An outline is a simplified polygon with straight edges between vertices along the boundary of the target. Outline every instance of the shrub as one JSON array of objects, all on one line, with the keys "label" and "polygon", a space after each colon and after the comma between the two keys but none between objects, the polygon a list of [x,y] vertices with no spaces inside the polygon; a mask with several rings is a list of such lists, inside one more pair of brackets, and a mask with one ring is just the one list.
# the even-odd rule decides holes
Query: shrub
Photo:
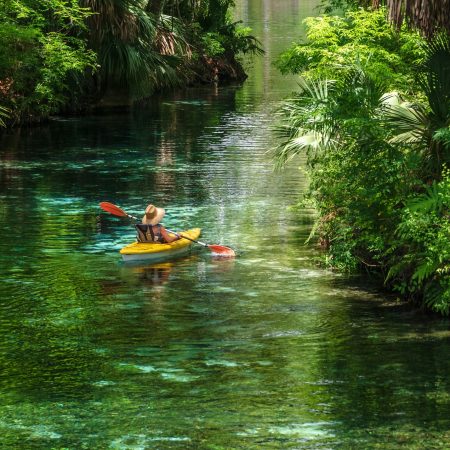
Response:
[{"label": "shrub", "polygon": [[365,69],[367,74],[379,80],[383,80],[390,89],[398,89],[414,91],[415,82],[411,66],[421,61],[425,55],[422,46],[423,41],[418,33],[404,29],[398,32],[387,22],[385,9],[381,8],[373,12],[362,9],[348,11],[344,17],[334,16],[323,16],[308,18],[304,21],[307,28],[307,42],[294,44],[279,56],[276,64],[282,73],[301,73],[305,76],[309,75],[331,78],[336,77],[336,71],[342,73],[346,70],[351,70],[357,60]]},{"label": "shrub", "polygon": [[[402,47],[393,47],[389,54],[397,66],[389,66],[385,57],[381,63],[386,65],[387,76],[383,77],[374,63],[382,53],[374,51],[375,59],[361,58],[361,41],[370,50],[370,40],[376,48],[381,42],[387,48],[393,32],[380,22],[379,30],[371,25],[381,20],[378,12],[349,12],[345,18],[328,18],[310,35],[310,45],[301,45],[299,58],[293,57],[287,66],[303,71],[299,84],[301,90],[285,102],[283,108],[285,122],[279,130],[283,140],[275,152],[276,164],[283,165],[298,154],[306,153],[311,182],[307,196],[317,206],[318,218],[313,230],[327,251],[325,261],[331,267],[345,271],[366,270],[380,275],[387,286],[441,314],[450,314],[450,175],[447,167],[450,160],[450,40],[440,35],[431,43],[421,42],[420,51],[403,52]],[[359,31],[353,36],[347,33],[349,19]],[[413,54],[420,55],[420,63],[413,67],[409,63]],[[395,85],[411,96],[408,101],[404,100],[405,92],[388,92]],[[417,81],[413,89],[403,83],[413,79]],[[347,49],[345,64],[341,59],[343,46]],[[332,42],[326,49],[326,41]]]},{"label": "shrub", "polygon": [[57,110],[75,88],[77,74],[82,74],[86,68],[95,68],[95,55],[87,49],[86,42],[76,35],[84,29],[83,21],[89,15],[88,11],[78,6],[77,2],[68,3],[61,0],[24,0],[20,2],[5,0],[0,7],[0,39],[2,43],[0,47],[0,98],[3,104],[10,108],[13,120],[17,122],[45,116]]}]

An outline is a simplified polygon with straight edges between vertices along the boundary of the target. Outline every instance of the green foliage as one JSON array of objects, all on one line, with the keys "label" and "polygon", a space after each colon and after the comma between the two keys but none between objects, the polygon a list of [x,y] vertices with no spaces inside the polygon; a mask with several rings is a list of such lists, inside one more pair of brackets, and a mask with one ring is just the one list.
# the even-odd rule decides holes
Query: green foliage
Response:
[{"label": "green foliage", "polygon": [[149,95],[157,88],[174,86],[180,83],[181,78],[176,68],[187,51],[187,47],[184,43],[183,29],[176,19],[171,20],[163,15],[158,20],[144,9],[143,4],[140,0],[107,0],[101,3],[93,0],[83,0],[83,4],[92,8],[94,14],[88,19],[90,44],[97,53],[100,66],[97,82],[100,86],[101,96],[108,90],[113,90],[112,95],[124,92],[132,99]]},{"label": "green foliage", "polygon": [[[411,59],[398,48],[396,55],[404,72],[381,77],[370,60],[361,58],[360,32],[346,36],[349,53],[344,64],[323,65],[323,55],[327,54],[327,62],[338,61],[342,54],[340,45],[334,45],[337,36],[347,33],[347,18],[331,18],[333,25],[325,19],[320,28],[309,34],[311,49],[303,46],[300,52],[313,54],[321,45],[320,58],[304,59],[299,67],[304,69],[299,83],[300,91],[283,104],[285,123],[279,129],[282,140],[275,152],[275,162],[281,167],[297,155],[306,154],[311,183],[307,197],[314,202],[319,214],[313,231],[327,250],[326,264],[343,271],[367,270],[381,274],[388,286],[442,314],[450,314],[450,177],[447,168],[450,146],[450,107],[448,83],[450,54],[448,41],[441,36],[430,44],[421,43],[421,63],[415,67],[405,64]],[[358,12],[358,19],[367,24],[365,32],[376,45],[385,38],[386,27],[379,26],[379,36],[366,12]],[[394,86],[402,87],[411,94],[410,87],[401,85],[408,79],[416,79],[417,95],[406,102],[399,92],[385,93]],[[378,12],[374,12],[375,22],[379,20]],[[325,49],[326,41],[332,43]]]},{"label": "green foliage", "polygon": [[424,46],[425,52],[425,57],[422,63],[418,68],[418,84],[421,88],[424,95],[425,102],[405,102],[396,94],[388,96],[385,109],[386,115],[386,122],[393,134],[390,142],[395,142],[409,144],[414,150],[423,154],[426,167],[432,178],[439,178],[443,164],[450,164],[450,152],[448,144],[448,129],[450,125],[450,36],[439,35],[435,39]]},{"label": "green foliage", "polygon": [[372,0],[321,0],[321,4],[320,8],[323,13],[328,14],[332,13],[333,11],[340,10],[356,9],[360,7],[368,7],[372,5]]},{"label": "green foliage", "polygon": [[18,122],[34,117],[44,117],[58,109],[70,95],[69,85],[77,74],[82,74],[86,69],[95,67],[95,55],[87,49],[86,42],[78,36],[85,28],[84,21],[90,13],[75,2],[68,3],[61,0],[24,0],[20,1],[6,0],[0,7],[0,39],[2,43],[0,50],[0,99],[11,111],[13,121]]},{"label": "green foliage", "polygon": [[[157,8],[145,7],[145,3],[140,0],[106,0],[100,3],[93,0],[83,0],[84,5],[91,7],[95,14],[88,20],[91,44],[98,54],[100,66],[98,81],[105,100],[108,95],[113,102],[119,93],[128,97],[132,100],[148,96],[157,89],[168,88],[179,85],[192,75],[193,70],[191,66],[204,61],[203,57],[210,58],[222,57],[232,61],[236,53],[255,51],[259,48],[255,39],[248,34],[247,29],[241,29],[229,20],[227,13],[232,2],[228,0],[208,0],[188,7],[188,4],[180,5],[174,2],[162,2]],[[203,69],[196,67],[197,71]]]},{"label": "green foliage", "polygon": [[446,151],[450,151],[450,126],[446,128],[440,128],[435,131],[433,137],[433,139],[437,142],[441,143]]},{"label": "green foliage", "polygon": [[196,17],[202,29],[206,31],[213,32],[218,30],[230,23],[228,12],[229,12],[230,7],[234,6],[234,0],[202,0],[198,2]]},{"label": "green foliage", "polygon": [[222,26],[218,32],[209,32],[202,35],[202,50],[207,57],[218,57],[224,55],[233,56],[240,53],[245,54],[259,54],[263,53],[260,42],[255,37],[251,35],[251,28],[247,27],[241,27],[238,25],[242,22],[235,22]]},{"label": "green foliage", "polygon": [[220,34],[216,33],[205,33],[202,38],[202,42],[204,50],[207,56],[216,57],[222,55],[225,51],[225,50],[221,42]]},{"label": "green foliage", "polygon": [[255,37],[251,35],[251,28],[247,27],[240,27],[241,21],[236,22],[230,22],[219,29],[222,36],[222,44],[228,54],[235,55],[240,54],[238,53],[262,54],[263,52],[260,42]]},{"label": "green foliage", "polygon": [[232,0],[203,0],[199,2],[156,1],[128,0],[5,0],[0,7],[0,102],[10,108],[14,123],[38,120],[65,108],[80,106],[86,101],[112,106],[130,104],[135,100],[151,95],[155,90],[178,86],[195,78],[195,72],[210,71],[205,59],[219,57],[236,66],[235,54],[261,51],[258,41],[249,34],[249,30],[232,22],[228,14]]},{"label": "green foliage", "polygon": [[40,81],[36,84],[35,91],[35,95],[42,109],[47,108],[48,115],[55,110],[58,106],[63,105],[67,97],[68,83],[71,74],[77,73],[81,74],[87,66],[93,67],[95,63],[95,57],[93,53],[87,52],[85,46],[79,39],[62,35],[59,33],[52,32],[47,34],[40,39],[41,49],[41,54],[43,58],[43,64],[40,70]]},{"label": "green foliage", "polygon": [[[403,211],[400,223],[396,230],[397,244],[391,253],[402,253],[402,258],[400,262],[395,257],[395,263],[389,270],[388,279],[396,277],[395,288],[404,294],[408,294],[414,296],[421,292],[426,306],[446,315],[450,313],[450,170],[444,170],[442,180],[438,182],[434,181],[431,185],[426,187],[424,193],[411,197]],[[407,242],[408,246],[403,245]]]},{"label": "green foliage", "polygon": [[423,58],[422,40],[417,33],[405,30],[398,32],[394,30],[386,20],[386,11],[381,8],[372,12],[361,9],[348,11],[344,17],[336,16],[323,16],[308,18],[304,21],[307,28],[307,42],[295,44],[289,49],[281,54],[277,62],[278,68],[284,73],[295,73],[312,74],[326,78],[334,78],[336,71],[350,70],[357,59],[365,69],[366,73],[376,79],[381,80],[391,89],[399,89],[403,88],[414,89],[413,75],[411,71],[411,65],[415,64]]}]

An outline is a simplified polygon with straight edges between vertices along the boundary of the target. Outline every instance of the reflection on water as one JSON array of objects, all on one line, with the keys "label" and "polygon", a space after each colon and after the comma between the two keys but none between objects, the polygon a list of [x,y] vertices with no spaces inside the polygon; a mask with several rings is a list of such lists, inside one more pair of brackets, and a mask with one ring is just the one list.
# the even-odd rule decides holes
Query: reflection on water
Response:
[{"label": "reflection on water", "polygon": [[137,273],[139,282],[146,283],[151,286],[161,286],[165,284],[168,280],[172,269],[173,263],[160,263],[146,266],[144,265],[140,265],[131,269],[133,273]]},{"label": "reflection on water", "polygon": [[[450,439],[449,320],[422,317],[372,288],[369,280],[352,279],[318,268],[313,261],[317,250],[305,244],[315,213],[305,210],[300,218],[288,208],[308,182],[295,166],[282,173],[274,173],[267,152],[277,142],[271,130],[276,103],[295,87],[295,78],[281,78],[271,64],[275,55],[298,37],[300,19],[314,12],[315,1],[238,1],[237,15],[249,23],[266,47],[266,55],[250,64],[250,79],[242,86],[191,89],[187,92],[169,94],[127,114],[56,120],[47,126],[14,132],[0,143],[0,332],[0,446],[7,448],[169,449],[351,448],[416,449],[447,448]],[[104,199],[138,216],[150,201],[167,208],[166,226],[180,230],[201,226],[203,241],[227,245],[238,251],[237,259],[216,259],[198,245],[191,256],[165,264],[123,265],[117,250],[135,239],[130,222],[101,212],[97,204]]]}]

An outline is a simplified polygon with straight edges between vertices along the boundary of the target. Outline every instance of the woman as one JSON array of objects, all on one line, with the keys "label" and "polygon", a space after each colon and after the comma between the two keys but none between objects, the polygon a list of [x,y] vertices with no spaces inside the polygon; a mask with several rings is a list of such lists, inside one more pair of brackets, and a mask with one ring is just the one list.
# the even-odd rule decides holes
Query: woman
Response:
[{"label": "woman", "polygon": [[142,219],[142,224],[136,224],[137,234],[137,241],[146,243],[150,242],[159,243],[170,243],[180,238],[178,236],[168,233],[164,227],[160,223],[165,214],[165,210],[162,208],[158,208],[151,204],[149,204]]}]

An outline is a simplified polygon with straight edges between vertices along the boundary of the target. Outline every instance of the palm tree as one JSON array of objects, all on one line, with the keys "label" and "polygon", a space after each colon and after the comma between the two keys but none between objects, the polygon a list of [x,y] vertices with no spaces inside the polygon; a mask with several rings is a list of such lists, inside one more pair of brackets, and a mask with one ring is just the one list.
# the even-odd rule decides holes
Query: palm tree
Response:
[{"label": "palm tree", "polygon": [[277,165],[282,166],[295,156],[306,152],[309,157],[309,162],[314,163],[316,154],[327,151],[338,151],[341,146],[346,146],[350,142],[358,141],[362,144],[371,139],[371,125],[376,118],[376,114],[385,88],[383,83],[375,81],[367,75],[362,67],[356,66],[346,73],[340,81],[323,80],[307,80],[301,77],[299,83],[301,92],[283,105],[282,111],[287,123],[278,129],[279,133],[284,139],[275,151],[274,158]]},{"label": "palm tree", "polygon": [[168,22],[145,10],[145,6],[141,0],[82,0],[83,6],[90,8],[95,13],[88,19],[91,46],[98,53],[100,85],[104,93],[103,102],[107,104],[117,104],[130,103],[134,98],[149,95],[156,87],[171,86],[179,83],[179,76],[176,69],[179,60],[174,53],[184,45],[184,40],[177,36],[177,26],[170,30],[172,42],[172,54],[166,47],[162,50],[158,48],[158,42],[163,44],[168,41],[161,38]]},{"label": "palm tree", "polygon": [[386,121],[392,132],[391,142],[410,145],[422,154],[427,162],[431,177],[439,180],[444,164],[450,164],[449,130],[450,126],[450,37],[442,33],[426,45],[426,57],[420,68],[418,83],[427,100],[427,104],[411,103],[403,101],[398,94],[389,95],[384,98]]}]

